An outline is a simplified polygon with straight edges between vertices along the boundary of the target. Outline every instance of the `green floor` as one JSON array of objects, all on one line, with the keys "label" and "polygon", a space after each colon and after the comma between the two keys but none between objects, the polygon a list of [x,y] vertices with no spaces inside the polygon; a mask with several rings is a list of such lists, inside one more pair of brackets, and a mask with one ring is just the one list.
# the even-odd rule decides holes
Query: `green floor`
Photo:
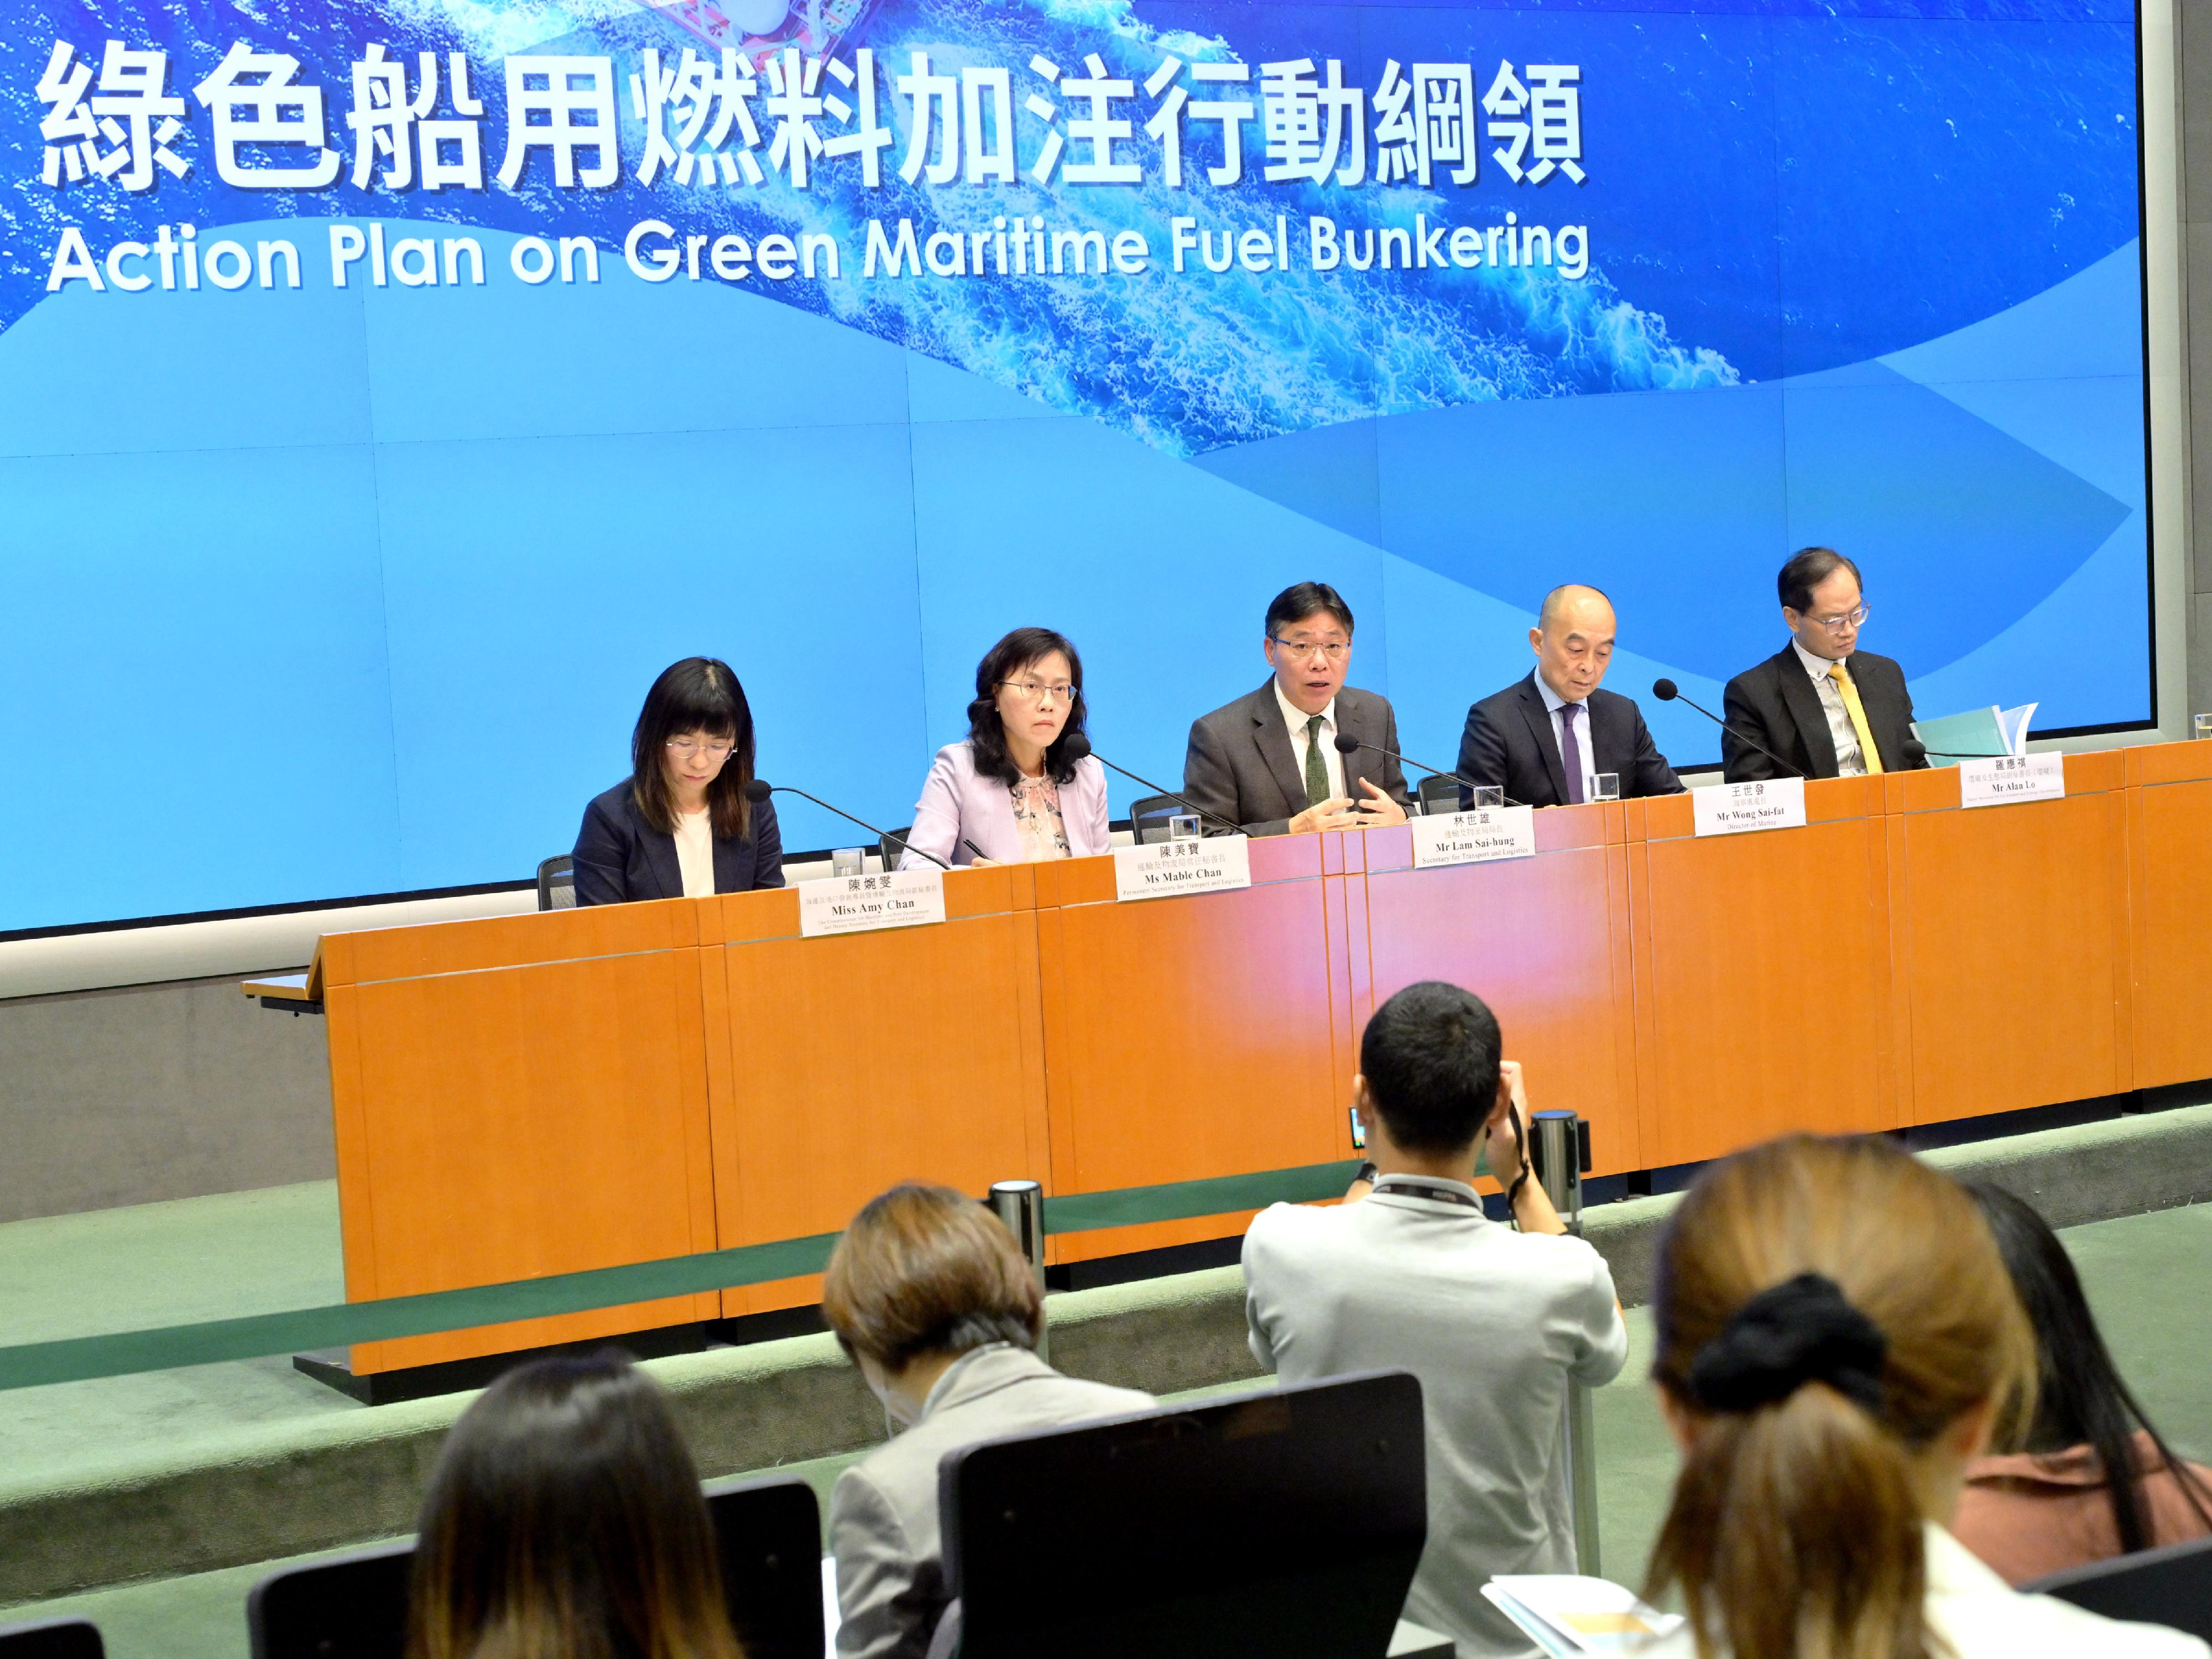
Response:
[{"label": "green floor", "polygon": [[[2200,1291],[2203,1264],[2212,1258],[2212,1205],[2100,1223],[2069,1231],[2066,1237],[2120,1364],[2163,1428],[2183,1447],[2201,1454],[2212,1450],[2212,1373],[2202,1358],[2212,1344],[2212,1308]],[[247,1650],[242,1607],[247,1590],[270,1567],[259,1565],[136,1585],[0,1613],[0,1620],[82,1614],[100,1624],[113,1659],[245,1659]],[[1629,1315],[1634,1348],[1623,1378],[1596,1398],[1604,1562],[1607,1576],[1632,1581],[1638,1575],[1663,1510],[1674,1461],[1643,1377],[1649,1359],[1649,1315],[1638,1309]],[[203,1294],[225,1298],[224,1312],[241,1294],[307,1292],[307,1280],[276,1272],[261,1286],[194,1285],[192,1263],[174,1263],[173,1316],[191,1316]],[[272,1230],[310,1213],[317,1188],[252,1195],[268,1202]],[[823,1492],[847,1458],[795,1466]],[[144,1310],[85,1308],[85,1315],[125,1324]],[[20,1340],[31,1333],[0,1323],[0,1340]],[[0,1255],[0,1282],[9,1282],[11,1264]],[[191,1417],[190,1401],[179,1398],[179,1417]]]}]

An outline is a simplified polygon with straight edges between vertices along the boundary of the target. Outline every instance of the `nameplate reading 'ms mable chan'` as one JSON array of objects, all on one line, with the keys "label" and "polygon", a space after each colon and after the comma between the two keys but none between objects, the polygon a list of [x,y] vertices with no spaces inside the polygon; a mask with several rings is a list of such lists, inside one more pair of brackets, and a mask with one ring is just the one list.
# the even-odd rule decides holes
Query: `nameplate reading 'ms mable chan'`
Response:
[{"label": "nameplate reading 'ms mable chan'", "polygon": [[799,884],[802,937],[824,936],[944,922],[945,916],[942,870],[933,869],[816,879]]},{"label": "nameplate reading 'ms mable chan'", "polygon": [[1240,835],[1193,840],[1177,840],[1115,848],[1117,899],[1142,900],[1194,893],[1246,888],[1251,885],[1248,839]]},{"label": "nameplate reading 'ms mable chan'", "polygon": [[2039,799],[2063,799],[2066,793],[2063,754],[2045,753],[2037,755],[1974,758],[1962,761],[1959,766],[1961,807],[1978,807]]},{"label": "nameplate reading 'ms mable chan'", "polygon": [[1806,826],[1803,779],[1784,778],[1699,787],[1692,791],[1695,834],[1701,836]]},{"label": "nameplate reading 'ms mable chan'", "polygon": [[1528,857],[1534,855],[1534,809],[1528,806],[1501,806],[1410,818],[1415,868],[1419,868]]}]

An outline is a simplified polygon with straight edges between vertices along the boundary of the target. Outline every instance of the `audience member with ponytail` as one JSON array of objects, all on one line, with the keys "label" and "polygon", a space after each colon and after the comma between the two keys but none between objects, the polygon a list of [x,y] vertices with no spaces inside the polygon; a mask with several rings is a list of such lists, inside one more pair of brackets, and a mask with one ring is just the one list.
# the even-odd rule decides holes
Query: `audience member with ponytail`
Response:
[{"label": "audience member with ponytail", "polygon": [[1646,1652],[1659,1659],[2067,1659],[2092,1650],[2102,1659],[2207,1659],[2204,1643],[2163,1627],[2116,1623],[2050,1599],[2015,1593],[1947,1531],[1969,1465],[2007,1415],[2033,1402],[2035,1341],[1988,1228],[1961,1187],[1883,1140],[1790,1137],[1732,1157],[1706,1172],[1681,1204],[1661,1246],[1655,1294],[1655,1382],[1685,1461],[1652,1559],[1650,1595],[1679,1591],[1688,1620],[1683,1631]]},{"label": "audience member with ponytail", "polygon": [[1970,1467],[1954,1528],[1960,1540],[2010,1583],[2021,1583],[2063,1569],[2212,1533],[2212,1472],[2176,1457],[2118,1372],[2063,1245],[2033,1206],[2002,1188],[1978,1182],[1966,1188],[1988,1222],[2037,1339],[2039,1372],[2033,1414],[2008,1455],[1981,1457]]}]

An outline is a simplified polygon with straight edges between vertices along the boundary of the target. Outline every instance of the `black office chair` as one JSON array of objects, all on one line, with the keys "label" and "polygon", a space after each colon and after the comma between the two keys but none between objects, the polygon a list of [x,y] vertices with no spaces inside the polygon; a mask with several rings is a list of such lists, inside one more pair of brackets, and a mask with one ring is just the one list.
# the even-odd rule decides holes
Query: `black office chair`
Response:
[{"label": "black office chair", "polygon": [[[804,1480],[787,1476],[757,1480],[724,1480],[708,1483],[703,1490],[717,1535],[722,1578],[736,1633],[748,1659],[821,1659],[824,1646],[819,1512],[813,1492]],[[252,1659],[402,1659],[412,1540],[370,1547],[273,1574],[251,1590],[246,1609]],[[27,1650],[21,1659],[101,1659],[96,1635],[89,1650]],[[15,1650],[0,1645],[0,1659],[19,1659]]]},{"label": "black office chair", "polygon": [[1425,816],[1443,815],[1462,811],[1462,787],[1457,778],[1431,775],[1422,779],[1418,787],[1417,794],[1421,813]]},{"label": "black office chair", "polygon": [[540,911],[574,908],[575,904],[572,858],[568,854],[544,860],[538,866],[537,874],[538,908]]},{"label": "black office chair", "polygon": [[0,1659],[104,1659],[104,1644],[96,1626],[82,1619],[39,1621],[0,1627]]},{"label": "black office chair", "polygon": [[1163,842],[1170,839],[1170,819],[1176,815],[1188,815],[1191,810],[1180,801],[1166,795],[1155,795],[1140,799],[1133,803],[1130,810],[1133,839],[1139,844]]},{"label": "black office chair", "polygon": [[2212,1642],[2212,1537],[2139,1552],[2065,1571],[2021,1587],[2027,1592],[2047,1594],[2108,1618],[2164,1625]]},{"label": "black office chair", "polygon": [[1426,1537],[1425,1474],[1421,1392],[1414,1376],[1401,1371],[1360,1376],[988,1443],[951,1454],[939,1467],[939,1492],[945,1588],[957,1599],[961,1659],[1217,1659],[1223,1654],[1331,1655],[1345,1659],[1384,1659]]}]

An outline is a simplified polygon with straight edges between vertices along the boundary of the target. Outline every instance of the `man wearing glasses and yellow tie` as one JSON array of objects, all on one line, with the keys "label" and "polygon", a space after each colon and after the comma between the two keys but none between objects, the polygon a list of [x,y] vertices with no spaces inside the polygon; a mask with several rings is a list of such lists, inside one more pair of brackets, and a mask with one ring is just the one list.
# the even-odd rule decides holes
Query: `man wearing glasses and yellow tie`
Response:
[{"label": "man wearing glasses and yellow tie", "polygon": [[1725,690],[1723,748],[1725,778],[1732,783],[1789,775],[1738,732],[1743,733],[1809,777],[1855,776],[1927,765],[1925,757],[1909,763],[1903,755],[1914,714],[1903,672],[1894,660],[1857,649],[1858,635],[1869,614],[1857,566],[1832,548],[1813,547],[1799,550],[1784,565],[1777,580],[1783,618],[1793,641],[1777,655],[1733,678]]},{"label": "man wearing glasses and yellow tie", "polygon": [[1405,823],[1410,805],[1400,763],[1394,711],[1386,698],[1345,686],[1352,651],[1353,621],[1350,608],[1332,586],[1302,581],[1277,596],[1266,614],[1262,653],[1273,672],[1262,687],[1194,721],[1188,743],[1183,793],[1203,811],[1256,836],[1365,828]]}]

